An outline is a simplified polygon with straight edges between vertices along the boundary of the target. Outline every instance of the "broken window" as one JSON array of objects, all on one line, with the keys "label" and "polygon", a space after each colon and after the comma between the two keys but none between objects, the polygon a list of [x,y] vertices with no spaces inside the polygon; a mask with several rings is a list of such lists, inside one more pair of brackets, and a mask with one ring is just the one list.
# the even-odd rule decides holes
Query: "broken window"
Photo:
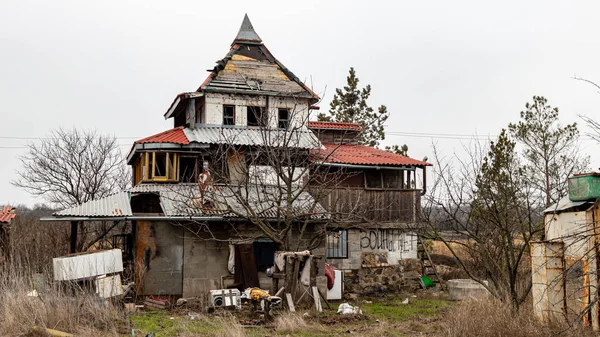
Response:
[{"label": "broken window", "polygon": [[327,233],[326,251],[326,258],[348,258],[348,230],[334,230]]},{"label": "broken window", "polygon": [[223,108],[223,125],[235,125],[235,106],[233,105],[224,105]]},{"label": "broken window", "polygon": [[180,157],[179,162],[179,182],[192,183],[198,182],[197,181],[198,174],[202,172],[202,167],[198,165],[198,161],[197,157]]},{"label": "broken window", "polygon": [[383,184],[384,188],[394,189],[398,189],[402,188],[403,171],[401,170],[382,170],[381,172],[383,180]]},{"label": "broken window", "polygon": [[382,186],[381,173],[379,170],[366,170],[365,172],[365,176],[366,188],[381,188]]},{"label": "broken window", "polygon": [[139,163],[140,169],[135,171],[141,176],[141,181],[176,181],[178,178],[178,162],[179,158],[177,154],[173,153],[159,152],[146,152],[141,156]]},{"label": "broken window", "polygon": [[165,177],[166,179],[167,173],[166,175],[167,167],[167,154],[165,153],[154,153],[154,157],[153,161],[154,165],[153,172],[153,177]]},{"label": "broken window", "polygon": [[256,267],[258,271],[264,271],[268,268],[274,266],[274,255],[277,250],[277,246],[272,240],[266,239],[262,239],[253,243],[253,247],[254,255],[256,263]]},{"label": "broken window", "polygon": [[267,124],[267,114],[265,111],[264,107],[254,106],[248,106],[247,109],[247,125],[250,126],[266,126]]},{"label": "broken window", "polygon": [[289,110],[280,108],[279,110],[278,108],[278,128],[281,129],[287,129],[289,124]]}]

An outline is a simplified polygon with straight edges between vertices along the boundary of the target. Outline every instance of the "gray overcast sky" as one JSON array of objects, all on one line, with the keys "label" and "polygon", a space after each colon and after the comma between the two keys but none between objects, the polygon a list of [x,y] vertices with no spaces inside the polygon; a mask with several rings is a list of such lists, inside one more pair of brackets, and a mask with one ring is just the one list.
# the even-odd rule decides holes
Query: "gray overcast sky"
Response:
[{"label": "gray overcast sky", "polygon": [[[534,95],[545,95],[551,104],[560,108],[562,123],[579,122],[578,113],[599,119],[600,95],[589,85],[570,79],[574,74],[600,82],[599,1],[384,1],[226,1],[58,1],[2,0],[0,4],[0,137],[45,137],[53,128],[74,126],[116,135],[125,154],[133,140],[165,130],[173,125],[161,117],[177,93],[196,89],[217,60],[226,54],[246,12],[266,46],[299,77],[323,95],[322,110],[327,110],[334,88],[344,85],[349,67],[354,66],[362,83],[372,85],[371,106],[386,104],[390,113],[387,132],[495,135],[510,122],[516,121],[525,104]],[[0,203],[33,204],[36,200],[10,184],[20,166],[18,156],[25,152],[24,145],[31,140],[0,138]],[[423,138],[389,135],[384,144],[408,144],[410,155],[418,159],[431,155],[431,144],[436,141],[447,154],[460,149],[465,140]],[[583,150],[591,155],[594,169],[599,167],[598,145],[586,139]]]}]

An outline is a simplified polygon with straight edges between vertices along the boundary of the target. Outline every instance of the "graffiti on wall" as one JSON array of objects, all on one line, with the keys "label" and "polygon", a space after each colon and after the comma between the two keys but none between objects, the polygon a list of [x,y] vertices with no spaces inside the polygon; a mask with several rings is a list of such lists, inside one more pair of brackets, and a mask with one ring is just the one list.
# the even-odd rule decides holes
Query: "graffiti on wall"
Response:
[{"label": "graffiti on wall", "polygon": [[408,252],[416,249],[416,237],[413,233],[408,233],[400,229],[371,229],[369,230],[361,230],[360,235],[361,235],[360,244],[362,249],[382,250],[386,250],[390,252]]}]

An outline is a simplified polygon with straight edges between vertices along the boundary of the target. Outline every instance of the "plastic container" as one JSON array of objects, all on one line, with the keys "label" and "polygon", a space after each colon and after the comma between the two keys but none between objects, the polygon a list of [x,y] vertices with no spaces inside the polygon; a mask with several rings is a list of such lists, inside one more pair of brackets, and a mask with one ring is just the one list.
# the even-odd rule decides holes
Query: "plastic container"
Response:
[{"label": "plastic container", "polygon": [[573,176],[568,179],[569,197],[570,201],[584,201],[597,199],[600,195],[600,173],[592,172],[593,173],[578,174]]}]

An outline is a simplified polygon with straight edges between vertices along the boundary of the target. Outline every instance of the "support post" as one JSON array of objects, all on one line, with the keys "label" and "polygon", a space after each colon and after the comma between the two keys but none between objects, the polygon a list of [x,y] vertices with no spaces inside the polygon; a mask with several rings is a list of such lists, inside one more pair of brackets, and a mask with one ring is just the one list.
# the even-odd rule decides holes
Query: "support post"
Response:
[{"label": "support post", "polygon": [[76,221],[71,221],[71,225],[70,244],[70,253],[76,253],[77,251],[77,246],[78,226],[78,222]]}]

